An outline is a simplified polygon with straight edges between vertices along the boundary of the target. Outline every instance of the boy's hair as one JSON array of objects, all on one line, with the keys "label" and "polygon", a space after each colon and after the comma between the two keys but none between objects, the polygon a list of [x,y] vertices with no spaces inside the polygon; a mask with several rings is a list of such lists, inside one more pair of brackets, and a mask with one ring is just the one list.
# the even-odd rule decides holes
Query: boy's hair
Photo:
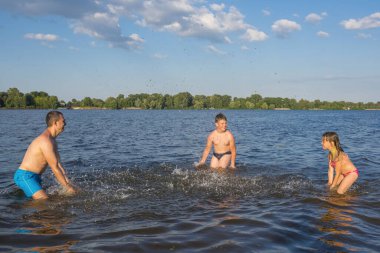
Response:
[{"label": "boy's hair", "polygon": [[335,132],[325,132],[322,137],[324,139],[329,142],[333,142],[335,146],[338,151],[338,155],[341,153],[339,152],[344,152],[342,147],[337,133]]},{"label": "boy's hair", "polygon": [[64,115],[61,112],[57,111],[51,111],[46,115],[46,119],[45,120],[48,127],[49,127],[51,126],[61,118],[59,117]]},{"label": "boy's hair", "polygon": [[227,121],[227,119],[225,115],[221,113],[220,113],[216,115],[215,119],[215,123],[216,123],[220,120],[224,120]]}]

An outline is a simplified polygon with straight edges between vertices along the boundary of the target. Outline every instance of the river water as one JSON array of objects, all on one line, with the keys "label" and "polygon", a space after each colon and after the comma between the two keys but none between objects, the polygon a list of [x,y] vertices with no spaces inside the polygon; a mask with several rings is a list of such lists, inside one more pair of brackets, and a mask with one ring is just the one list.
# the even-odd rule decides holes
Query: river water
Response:
[{"label": "river water", "polygon": [[[229,128],[235,137],[237,148],[237,170],[224,172],[196,171],[194,165],[202,155],[208,133],[214,129],[213,120],[218,110],[193,111],[111,110],[63,110],[67,124],[64,132],[57,138],[62,162],[73,182],[81,189],[79,194],[73,197],[62,196],[49,168],[43,176],[43,184],[51,198],[47,201],[31,201],[13,183],[13,173],[18,167],[29,143],[44,130],[45,110],[0,110],[0,252],[378,252],[380,248],[380,180],[378,175],[380,164],[380,111],[222,111],[227,116]],[[327,152],[321,149],[321,135],[326,131],[338,131],[344,149],[361,173],[359,179],[345,195],[341,196],[327,190]]]}]

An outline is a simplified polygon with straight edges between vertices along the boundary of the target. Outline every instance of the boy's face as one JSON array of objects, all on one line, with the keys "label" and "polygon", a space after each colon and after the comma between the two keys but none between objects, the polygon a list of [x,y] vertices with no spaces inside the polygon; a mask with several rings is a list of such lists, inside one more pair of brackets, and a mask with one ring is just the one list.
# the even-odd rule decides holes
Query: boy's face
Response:
[{"label": "boy's face", "polygon": [[215,123],[216,129],[219,132],[225,132],[227,128],[227,121],[222,119],[223,120],[219,120]]}]

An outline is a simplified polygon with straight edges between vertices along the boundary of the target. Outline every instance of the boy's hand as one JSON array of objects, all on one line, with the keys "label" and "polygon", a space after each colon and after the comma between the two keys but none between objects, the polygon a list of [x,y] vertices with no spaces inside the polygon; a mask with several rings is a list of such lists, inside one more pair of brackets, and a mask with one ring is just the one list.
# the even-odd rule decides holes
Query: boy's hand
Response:
[{"label": "boy's hand", "polygon": [[204,162],[201,162],[193,164],[195,165],[196,169],[202,169],[205,165],[205,163]]}]

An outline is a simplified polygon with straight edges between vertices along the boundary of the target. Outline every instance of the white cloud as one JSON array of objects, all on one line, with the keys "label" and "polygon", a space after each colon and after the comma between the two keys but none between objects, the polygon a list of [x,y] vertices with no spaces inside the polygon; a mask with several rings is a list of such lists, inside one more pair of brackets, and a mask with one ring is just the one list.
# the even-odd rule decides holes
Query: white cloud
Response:
[{"label": "white cloud", "polygon": [[48,34],[36,33],[38,34],[32,33],[28,33],[24,35],[24,38],[32,40],[38,40],[42,41],[51,42],[59,40],[59,36],[52,34]]},{"label": "white cloud", "polygon": [[244,22],[244,17],[235,6],[231,6],[227,8],[225,4],[212,4],[208,6],[202,5],[204,1],[176,0],[168,1],[164,0],[146,1],[138,1],[114,0],[112,6],[112,10],[119,15],[126,16],[135,20],[137,24],[143,27],[149,27],[159,31],[165,31],[172,32],[183,37],[194,37],[208,40],[214,42],[230,43],[231,39],[226,39],[230,33],[239,32],[243,32],[247,29],[253,26]]},{"label": "white cloud", "polygon": [[241,45],[241,50],[246,51],[250,50],[248,49],[250,48],[244,45],[242,47]]},{"label": "white cloud", "polygon": [[380,12],[377,12],[365,17],[364,17],[360,19],[351,19],[342,21],[341,24],[345,29],[352,30],[360,30],[374,28],[380,27]]},{"label": "white cloud", "polygon": [[371,39],[372,37],[372,35],[370,34],[363,33],[359,33],[357,36],[357,38],[362,39]]},{"label": "white cloud", "polygon": [[183,37],[192,37],[207,40],[213,42],[232,43],[233,36],[241,36],[244,32],[252,41],[265,39],[265,33],[258,31],[252,35],[253,25],[246,22],[243,14],[234,6],[228,6],[222,3],[218,4],[215,3],[207,5],[208,1],[198,0],[110,0],[106,1],[90,0],[67,0],[63,1],[29,0],[0,0],[0,8],[29,16],[49,16],[54,15],[68,18],[71,27],[76,34],[84,34],[93,38],[107,42],[112,47],[119,47],[127,49],[136,48],[140,48],[143,42],[142,40],[134,40],[126,34],[136,33],[132,30],[126,31],[122,30],[120,20],[126,18],[126,22],[133,22],[138,25],[160,32],[170,32]]},{"label": "white cloud", "polygon": [[225,43],[232,44],[233,43],[231,39],[227,36],[225,36],[224,39]]},{"label": "white cloud", "polygon": [[219,4],[211,4],[210,7],[212,10],[217,11],[224,11],[222,10],[226,7],[225,6],[224,4],[217,5]]},{"label": "white cloud", "polygon": [[329,33],[323,31],[319,31],[318,33],[317,31],[317,36],[322,38],[326,38],[330,36]]},{"label": "white cloud", "polygon": [[226,55],[226,52],[220,50],[213,45],[210,45],[207,47],[208,51],[209,51],[216,54],[221,55]]},{"label": "white cloud", "polygon": [[267,10],[262,10],[262,14],[265,16],[270,16],[271,14],[271,12]]},{"label": "white cloud", "polygon": [[155,53],[153,56],[153,58],[160,59],[164,59],[168,57],[167,55],[159,53]]},{"label": "white cloud", "polygon": [[53,1],[39,0],[16,0],[18,1],[10,0],[0,0],[0,9],[4,9],[12,11],[18,13],[24,14],[28,16],[33,16],[56,15],[63,16],[69,18],[80,18],[84,13],[95,12],[99,11],[103,8],[96,1],[90,0],[80,0],[82,1],[72,0],[59,1],[57,0]]},{"label": "white cloud", "polygon": [[277,36],[281,38],[287,38],[290,34],[290,33],[301,30],[301,26],[298,24],[296,22],[284,19],[280,19],[282,20],[277,20],[272,26],[272,30],[276,35]]},{"label": "white cloud", "polygon": [[268,37],[264,32],[256,30],[257,29],[250,28],[246,30],[246,32],[242,37],[244,40],[252,42],[253,41],[263,41],[267,39],[268,39]]},{"label": "white cloud", "polygon": [[323,19],[322,16],[319,15],[315,13],[311,13],[309,14],[305,17],[305,21],[311,23],[315,24],[320,22]]},{"label": "white cloud", "polygon": [[118,47],[126,49],[133,49],[140,48],[144,40],[140,38],[137,34],[132,34],[128,37],[122,36],[119,23],[119,18],[113,14],[107,13],[101,13],[97,12],[97,13],[90,14],[85,16],[81,19],[73,22],[72,26],[74,33],[85,34],[91,37],[107,41],[110,47]]}]

